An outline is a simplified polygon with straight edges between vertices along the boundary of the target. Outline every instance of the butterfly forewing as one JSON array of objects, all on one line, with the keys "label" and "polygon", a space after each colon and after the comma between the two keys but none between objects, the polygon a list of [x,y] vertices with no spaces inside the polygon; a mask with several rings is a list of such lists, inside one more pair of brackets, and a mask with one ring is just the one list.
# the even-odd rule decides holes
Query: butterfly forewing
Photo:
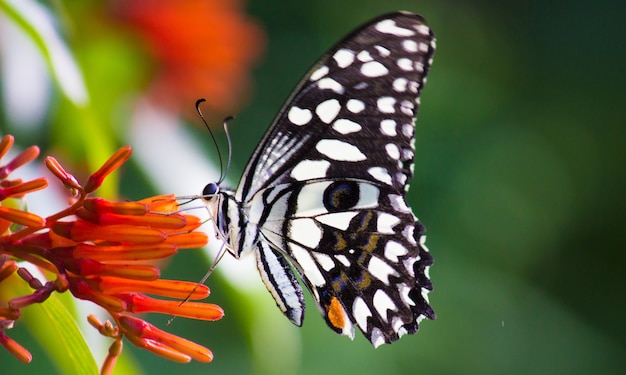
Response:
[{"label": "butterfly forewing", "polygon": [[[406,204],[404,196],[413,175],[414,145],[414,124],[419,104],[419,96],[434,53],[434,35],[419,15],[399,12],[379,17],[353,32],[324,55],[299,84],[258,146],[248,164],[235,196],[228,196],[238,213],[239,253],[249,248],[255,248],[263,279],[283,312],[298,326],[303,318],[304,305],[299,288],[282,257],[296,269],[315,299],[329,326],[336,331],[352,337],[355,324],[375,346],[395,341],[403,334],[416,332],[420,319],[436,317],[427,302],[427,293],[433,288],[427,274],[433,259],[423,245],[423,228]],[[274,258],[264,262],[263,253]]]},{"label": "butterfly forewing", "polygon": [[[259,190],[278,183],[321,177],[346,176],[346,170],[352,170],[347,176],[390,181],[396,186],[403,186],[412,176],[414,121],[419,103],[419,95],[434,54],[434,35],[418,14],[394,13],[376,19],[356,30],[326,53],[302,80],[273,123],[256,149],[246,169],[238,190],[239,197],[245,201]],[[358,162],[370,168],[353,168]]]}]

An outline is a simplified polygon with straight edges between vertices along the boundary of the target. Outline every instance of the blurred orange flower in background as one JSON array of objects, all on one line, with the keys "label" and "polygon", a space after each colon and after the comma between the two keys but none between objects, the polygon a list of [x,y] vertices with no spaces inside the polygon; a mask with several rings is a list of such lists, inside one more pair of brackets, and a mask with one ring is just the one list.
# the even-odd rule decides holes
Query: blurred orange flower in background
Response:
[{"label": "blurred orange flower in background", "polygon": [[208,107],[219,114],[231,114],[247,98],[250,84],[250,71],[252,66],[259,58],[265,46],[265,39],[261,27],[244,14],[242,3],[238,0],[137,0],[132,2],[124,1],[113,2],[113,16],[130,27],[141,36],[149,51],[157,61],[157,74],[150,88],[149,97],[174,110],[186,109],[200,97],[205,97]]}]

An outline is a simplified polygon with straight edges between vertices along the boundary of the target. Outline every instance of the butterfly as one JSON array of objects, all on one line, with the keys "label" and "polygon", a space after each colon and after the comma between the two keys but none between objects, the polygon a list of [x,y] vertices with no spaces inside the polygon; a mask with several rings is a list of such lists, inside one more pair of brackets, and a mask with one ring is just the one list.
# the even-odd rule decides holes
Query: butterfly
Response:
[{"label": "butterfly", "polygon": [[433,260],[425,245],[424,229],[404,200],[412,176],[415,154],[414,124],[420,101],[419,97],[431,65],[435,47],[434,35],[421,16],[406,12],[396,12],[378,17],[356,29],[327,52],[302,79],[258,145],[247,165],[237,189],[230,190],[212,182],[204,188],[203,195],[214,215],[216,228],[227,243],[227,249],[237,258],[246,253],[254,252],[261,278],[281,311],[297,326],[302,326],[306,304],[296,273],[311,294],[330,328],[353,339],[356,326],[375,347],[398,340],[402,335],[415,333],[421,320],[436,318],[426,295],[433,289],[428,272]]}]

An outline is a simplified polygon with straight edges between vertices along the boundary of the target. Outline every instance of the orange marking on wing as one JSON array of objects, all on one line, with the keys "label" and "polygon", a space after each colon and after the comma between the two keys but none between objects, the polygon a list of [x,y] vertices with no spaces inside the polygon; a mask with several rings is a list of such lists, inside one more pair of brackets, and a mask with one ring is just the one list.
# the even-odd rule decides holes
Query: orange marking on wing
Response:
[{"label": "orange marking on wing", "polygon": [[326,308],[329,321],[335,327],[339,329],[343,329],[345,327],[344,312],[342,307],[339,301],[336,297],[331,297],[330,305]]}]

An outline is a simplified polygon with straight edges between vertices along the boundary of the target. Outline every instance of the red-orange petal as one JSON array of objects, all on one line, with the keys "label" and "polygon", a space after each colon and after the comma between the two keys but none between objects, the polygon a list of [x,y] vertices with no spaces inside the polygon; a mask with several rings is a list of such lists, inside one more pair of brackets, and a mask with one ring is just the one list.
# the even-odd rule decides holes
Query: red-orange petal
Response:
[{"label": "red-orange petal", "polygon": [[115,243],[132,243],[143,244],[163,242],[168,236],[162,231],[157,229],[124,225],[118,225],[102,226],[82,220],[74,222],[58,222],[52,225],[52,229],[55,233],[78,242],[89,241],[107,241]]},{"label": "red-orange petal", "polygon": [[99,262],[92,259],[84,258],[83,259],[73,260],[66,260],[66,267],[75,269],[76,273],[84,277],[105,276],[109,276],[132,279],[135,280],[144,280],[148,281],[157,280],[160,275],[160,270],[156,267],[145,265],[119,264],[108,264]]},{"label": "red-orange petal", "polygon": [[121,278],[111,277],[100,277],[93,280],[94,284],[100,291],[110,294],[130,293],[132,292],[149,294],[182,300],[188,298],[191,300],[196,300],[205,298],[209,296],[210,290],[206,285],[176,280],[167,280],[161,279],[153,281],[130,280]]},{"label": "red-orange petal", "polygon": [[128,311],[135,313],[153,312],[195,319],[202,320],[218,320],[222,318],[224,314],[223,310],[219,305],[195,302],[188,302],[182,303],[179,301],[170,301],[154,299],[141,294],[132,293],[120,294],[117,296],[122,299],[127,303]]},{"label": "red-orange petal", "polygon": [[205,233],[201,232],[192,232],[179,235],[172,235],[168,237],[167,242],[175,244],[179,248],[183,249],[188,248],[197,248],[205,246],[208,242],[208,237]]},{"label": "red-orange petal", "polygon": [[160,259],[173,255],[177,252],[178,246],[172,243],[164,242],[165,243],[132,245],[113,245],[109,246],[99,245],[94,245],[86,243],[78,244],[73,250],[72,256],[76,259],[83,258],[89,258],[98,261],[134,261]]},{"label": "red-orange petal", "polygon": [[122,312],[127,309],[125,302],[115,296],[104,294],[93,289],[83,280],[78,280],[74,279],[71,282],[70,292],[77,298],[91,301],[99,305],[110,312]]},{"label": "red-orange petal", "polygon": [[83,206],[88,211],[98,214],[109,213],[113,213],[127,215],[144,215],[150,211],[147,204],[139,202],[114,202],[101,198],[89,198],[84,201]]},{"label": "red-orange petal", "polygon": [[102,225],[109,225],[120,224],[138,226],[149,226],[154,228],[175,230],[179,230],[186,227],[187,222],[185,216],[179,215],[146,215],[142,216],[126,215],[122,215],[110,213],[104,213],[99,216],[98,222]]}]

